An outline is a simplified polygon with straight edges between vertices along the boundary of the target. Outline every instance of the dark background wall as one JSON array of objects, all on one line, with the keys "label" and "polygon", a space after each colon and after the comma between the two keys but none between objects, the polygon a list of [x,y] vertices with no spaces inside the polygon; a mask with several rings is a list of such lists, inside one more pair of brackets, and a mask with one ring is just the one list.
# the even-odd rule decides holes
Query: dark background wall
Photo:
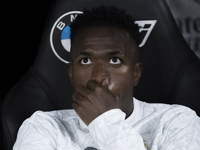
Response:
[{"label": "dark background wall", "polygon": [[22,0],[24,1],[8,1],[2,6],[7,10],[0,15],[4,17],[1,19],[1,34],[2,38],[1,43],[0,66],[0,82],[1,88],[0,93],[1,103],[7,93],[14,84],[27,72],[29,68],[32,64],[36,55],[42,33],[44,26],[45,20],[47,13],[51,0],[33,1],[28,1]]}]

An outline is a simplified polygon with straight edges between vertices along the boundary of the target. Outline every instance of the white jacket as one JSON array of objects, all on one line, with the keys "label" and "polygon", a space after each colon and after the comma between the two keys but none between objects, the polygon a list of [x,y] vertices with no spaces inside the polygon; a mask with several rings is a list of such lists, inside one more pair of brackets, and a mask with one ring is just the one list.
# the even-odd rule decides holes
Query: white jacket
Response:
[{"label": "white jacket", "polygon": [[118,109],[113,109],[104,113],[91,122],[88,126],[81,120],[74,110],[63,110],[47,112],[37,111],[28,119],[23,123],[19,130],[16,142],[12,150],[144,150],[148,149],[155,150],[200,150],[200,119],[194,111],[186,107],[178,105],[154,104],[150,104],[145,102],[139,101],[134,98],[134,110],[130,117],[125,120],[125,113]]}]

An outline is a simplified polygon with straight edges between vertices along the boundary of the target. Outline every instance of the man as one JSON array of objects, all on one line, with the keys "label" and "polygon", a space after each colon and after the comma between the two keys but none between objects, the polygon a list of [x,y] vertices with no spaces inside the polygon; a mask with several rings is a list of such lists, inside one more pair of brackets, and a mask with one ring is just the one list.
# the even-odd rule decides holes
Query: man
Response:
[{"label": "man", "polygon": [[83,15],[79,15],[71,25],[71,63],[67,65],[68,73],[75,92],[73,96],[73,110],[64,110],[49,112],[38,111],[23,123],[19,130],[17,139],[13,149],[18,150],[91,150],[143,150],[147,149],[156,150],[173,150],[182,149],[193,150],[200,149],[200,119],[193,111],[186,107],[177,105],[153,104],[145,103],[133,98],[133,93],[134,87],[138,84],[142,69],[142,65],[139,61],[139,53],[138,46],[139,42],[138,33],[138,29],[131,17],[124,12],[114,7],[108,7],[102,6],[91,10],[84,10]]}]

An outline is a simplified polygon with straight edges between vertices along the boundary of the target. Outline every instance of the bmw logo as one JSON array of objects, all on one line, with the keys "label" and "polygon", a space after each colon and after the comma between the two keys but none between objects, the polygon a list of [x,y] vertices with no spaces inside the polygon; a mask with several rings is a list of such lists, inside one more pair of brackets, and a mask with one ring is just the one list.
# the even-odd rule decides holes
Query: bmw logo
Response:
[{"label": "bmw logo", "polygon": [[50,42],[51,48],[56,57],[61,61],[65,63],[69,63],[69,54],[71,45],[70,38],[70,29],[69,24],[74,21],[78,14],[82,14],[82,12],[80,11],[71,11],[64,14],[56,20],[56,21],[53,26],[51,30],[50,37]]}]

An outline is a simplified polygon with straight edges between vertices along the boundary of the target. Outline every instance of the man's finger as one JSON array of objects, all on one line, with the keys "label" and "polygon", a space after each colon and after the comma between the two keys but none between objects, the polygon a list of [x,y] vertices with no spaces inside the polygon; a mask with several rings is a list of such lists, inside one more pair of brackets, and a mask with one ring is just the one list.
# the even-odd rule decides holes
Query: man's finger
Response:
[{"label": "man's finger", "polygon": [[74,93],[72,97],[73,100],[79,105],[80,105],[81,101],[83,98],[83,96],[78,93]]},{"label": "man's finger", "polygon": [[78,103],[74,101],[72,104],[72,108],[75,110],[78,108],[79,104]]},{"label": "man's finger", "polygon": [[84,97],[89,93],[90,93],[90,90],[84,86],[83,85],[79,85],[77,89],[77,93]]},{"label": "man's finger", "polygon": [[93,91],[94,91],[97,86],[101,87],[102,85],[94,80],[89,80],[86,85],[87,88]]}]

